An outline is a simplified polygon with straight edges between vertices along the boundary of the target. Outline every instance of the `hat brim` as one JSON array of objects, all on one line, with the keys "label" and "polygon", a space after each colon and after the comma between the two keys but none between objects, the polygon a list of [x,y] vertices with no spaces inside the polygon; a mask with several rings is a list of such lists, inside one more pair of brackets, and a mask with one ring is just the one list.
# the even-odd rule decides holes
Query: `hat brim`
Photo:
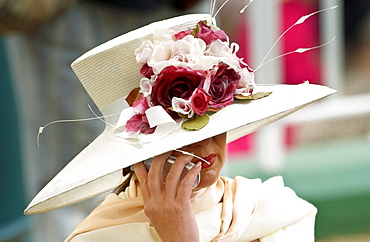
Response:
[{"label": "hat brim", "polygon": [[198,131],[191,131],[179,129],[174,133],[154,142],[141,146],[130,143],[126,140],[115,135],[111,126],[107,126],[103,133],[99,136],[79,154],[53,179],[36,196],[25,210],[25,214],[38,214],[71,205],[93,197],[113,189],[123,181],[121,169],[146,159],[217,135],[227,131],[228,135],[227,143],[233,141],[294,112],[313,102],[322,99],[336,91],[325,86],[306,84],[296,85],[275,85],[257,86],[255,92],[273,92],[270,96],[242,104],[232,104],[212,115],[208,124],[202,129]]}]

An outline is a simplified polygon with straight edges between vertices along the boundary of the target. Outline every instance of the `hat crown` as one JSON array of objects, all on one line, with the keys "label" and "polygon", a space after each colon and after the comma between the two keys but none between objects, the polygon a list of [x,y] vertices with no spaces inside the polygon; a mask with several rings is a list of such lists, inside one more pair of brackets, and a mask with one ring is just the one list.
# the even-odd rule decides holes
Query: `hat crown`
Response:
[{"label": "hat crown", "polygon": [[128,95],[131,90],[139,86],[139,83],[142,77],[140,74],[140,66],[136,61],[134,51],[146,40],[153,40],[153,34],[156,30],[167,29],[173,30],[177,32],[189,29],[195,27],[200,20],[206,20],[212,17],[208,14],[192,14],[177,17],[170,19],[152,23],[111,40],[87,52],[72,63],[72,68],[91,97],[99,109],[101,110],[110,104]]}]

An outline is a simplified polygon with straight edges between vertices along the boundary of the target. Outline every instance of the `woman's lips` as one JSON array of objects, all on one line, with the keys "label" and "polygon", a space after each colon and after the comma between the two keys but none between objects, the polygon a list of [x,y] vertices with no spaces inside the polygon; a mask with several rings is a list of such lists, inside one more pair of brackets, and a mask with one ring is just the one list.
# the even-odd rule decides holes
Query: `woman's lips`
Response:
[{"label": "woman's lips", "polygon": [[211,154],[205,157],[201,157],[204,159],[208,161],[209,163],[208,165],[206,162],[202,162],[202,169],[205,169],[210,167],[214,164],[216,156],[216,154],[212,153],[214,154]]},{"label": "woman's lips", "polygon": [[[193,155],[195,159],[195,160],[193,159],[192,163],[195,164],[199,162],[199,161],[202,162],[202,169],[205,169],[210,167],[214,164],[216,156],[218,156],[214,153],[212,153],[205,157],[197,156]],[[184,152],[188,153],[189,155],[193,154],[195,154],[189,151],[175,150],[175,152],[179,152],[183,154],[184,154]],[[199,159],[200,158],[202,159]],[[207,161],[204,161],[205,160]]]}]

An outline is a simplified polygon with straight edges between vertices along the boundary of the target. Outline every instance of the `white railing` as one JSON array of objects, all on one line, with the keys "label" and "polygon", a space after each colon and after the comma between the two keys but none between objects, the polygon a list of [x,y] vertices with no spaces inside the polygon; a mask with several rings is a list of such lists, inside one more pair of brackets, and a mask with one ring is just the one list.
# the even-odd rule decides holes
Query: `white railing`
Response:
[{"label": "white railing", "polygon": [[[251,66],[256,67],[260,64],[263,59],[280,35],[280,20],[282,19],[280,15],[280,1],[272,0],[258,0],[251,7],[249,13],[244,15],[249,23],[250,28],[251,46]],[[284,144],[283,140],[284,132],[283,127],[281,122],[275,122],[258,131],[256,138],[256,147],[255,154],[262,168],[269,171],[279,170],[283,167],[284,153]],[[282,71],[280,58],[264,66],[262,71],[256,71],[255,76],[256,80],[263,80],[263,83],[272,84],[277,84],[282,82]],[[279,55],[281,52],[280,43],[278,43],[269,55],[270,58]]]}]

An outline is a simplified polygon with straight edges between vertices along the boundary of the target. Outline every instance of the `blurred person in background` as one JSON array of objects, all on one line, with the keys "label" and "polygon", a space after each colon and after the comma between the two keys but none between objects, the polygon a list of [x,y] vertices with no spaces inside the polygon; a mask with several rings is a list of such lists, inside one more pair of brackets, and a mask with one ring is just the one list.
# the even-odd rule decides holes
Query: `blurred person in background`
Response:
[{"label": "blurred person in background", "polygon": [[370,1],[366,0],[353,1],[347,0],[344,3],[345,31],[346,61],[347,82],[344,90],[346,94],[350,94],[370,92],[370,19]]},{"label": "blurred person in background", "polygon": [[[39,127],[51,121],[65,119],[76,119],[94,116],[88,105],[96,112],[96,108],[70,67],[72,61],[85,52],[95,46],[112,38],[153,21],[174,16],[189,11],[194,11],[201,0],[143,0],[139,1],[121,0],[42,0],[0,0],[0,32],[6,41],[9,62],[20,115],[20,126],[23,165],[25,170],[26,182],[27,200],[34,196],[42,187],[78,153],[87,145],[86,140],[92,141],[103,129],[103,123],[98,121],[86,122],[77,122],[53,126],[44,134],[40,138],[40,146],[38,149],[36,138]],[[65,238],[82,218],[86,216],[85,210],[88,202],[74,208],[62,210],[62,215],[58,211],[34,217],[31,230],[35,241],[57,241]]]}]

